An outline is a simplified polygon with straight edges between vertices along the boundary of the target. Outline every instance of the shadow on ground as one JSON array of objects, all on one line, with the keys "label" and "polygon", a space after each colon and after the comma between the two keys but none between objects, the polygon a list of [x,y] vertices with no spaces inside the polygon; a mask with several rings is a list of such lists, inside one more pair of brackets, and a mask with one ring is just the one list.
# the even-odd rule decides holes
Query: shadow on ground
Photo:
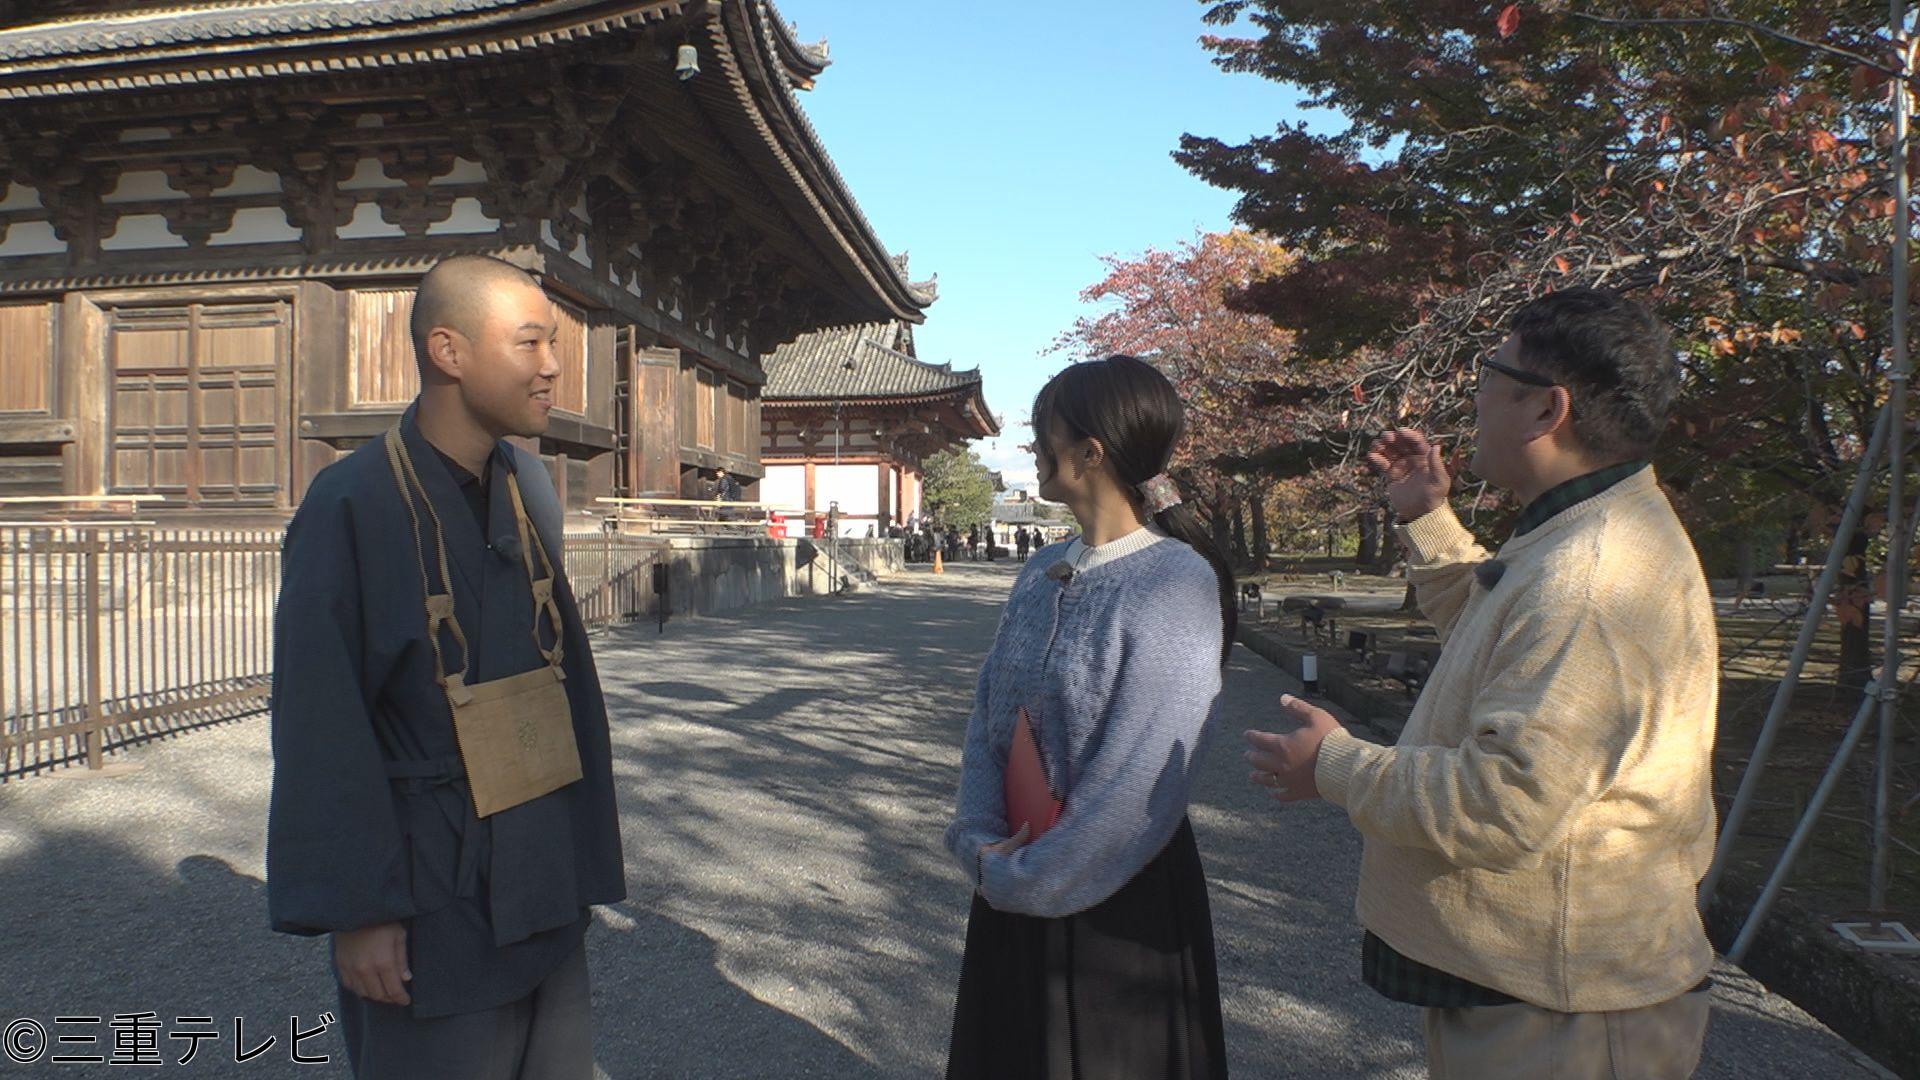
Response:
[{"label": "shadow on ground", "polygon": [[[594,645],[611,712],[630,897],[598,912],[589,945],[596,1006],[596,1058],[609,1078],[929,1077],[942,1072],[969,890],[941,847],[977,665],[991,640],[1012,568],[959,565],[940,578],[917,569],[876,591],[671,622],[663,636],[646,623],[600,636]],[[212,1015],[224,1032],[193,1067],[205,1076],[345,1075],[295,1066],[286,1058],[288,1016],[310,1022],[333,1002],[324,941],[270,934],[260,879],[270,761],[264,718],[130,751],[142,772],[106,780],[34,779],[0,788],[0,909],[10,916],[0,963],[0,1020],[155,1011],[167,1026],[177,1015]],[[1342,814],[1326,806],[1275,807],[1245,783],[1237,733],[1267,719],[1280,692],[1297,688],[1269,664],[1242,656],[1232,664],[1219,728],[1203,750],[1192,815],[1210,877],[1232,1066],[1237,1076],[1423,1076],[1414,1010],[1386,1002],[1360,985],[1351,902],[1359,845]],[[1704,1077],[1864,1076],[1841,1043],[1748,984],[1722,993]],[[281,1039],[261,1060],[233,1064],[232,1017],[243,1016],[249,1039]],[[121,1075],[123,1068],[43,1065],[52,1076]],[[332,1036],[305,1047],[340,1056]]]}]

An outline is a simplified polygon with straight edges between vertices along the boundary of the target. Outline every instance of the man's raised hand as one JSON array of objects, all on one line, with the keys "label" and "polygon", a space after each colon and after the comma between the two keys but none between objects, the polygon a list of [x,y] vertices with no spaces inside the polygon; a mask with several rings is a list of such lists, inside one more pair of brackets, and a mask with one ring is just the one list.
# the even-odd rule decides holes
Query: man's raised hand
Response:
[{"label": "man's raised hand", "polygon": [[1419,432],[1403,428],[1390,431],[1375,440],[1366,456],[1369,466],[1386,480],[1386,490],[1389,501],[1401,521],[1412,521],[1442,506],[1451,490],[1451,477],[1446,468],[1441,448]]}]

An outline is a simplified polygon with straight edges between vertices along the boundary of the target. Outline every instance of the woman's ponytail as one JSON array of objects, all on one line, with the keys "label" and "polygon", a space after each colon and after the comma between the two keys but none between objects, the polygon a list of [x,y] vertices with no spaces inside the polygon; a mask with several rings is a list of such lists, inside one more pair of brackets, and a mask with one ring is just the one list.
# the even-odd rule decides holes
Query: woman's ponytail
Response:
[{"label": "woman's ponytail", "polygon": [[1230,657],[1237,630],[1237,610],[1236,579],[1231,566],[1216,543],[1210,530],[1189,505],[1182,503],[1154,515],[1154,521],[1169,536],[1186,543],[1205,558],[1212,567],[1216,578],[1222,617],[1223,635],[1221,658],[1223,666]]}]

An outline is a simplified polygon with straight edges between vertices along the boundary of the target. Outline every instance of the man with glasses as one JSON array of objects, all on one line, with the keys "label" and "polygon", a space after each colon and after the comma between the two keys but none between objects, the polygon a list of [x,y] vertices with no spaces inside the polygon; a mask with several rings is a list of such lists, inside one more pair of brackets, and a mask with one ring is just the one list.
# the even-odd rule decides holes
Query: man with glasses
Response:
[{"label": "man with glasses", "polygon": [[1368,461],[1385,478],[1421,607],[1444,639],[1444,652],[1394,748],[1359,741],[1323,711],[1285,697],[1282,710],[1302,726],[1284,735],[1249,732],[1254,780],[1283,802],[1321,797],[1345,808],[1365,840],[1356,909],[1364,928],[1362,978],[1385,997],[1423,1007],[1430,1073],[1437,1078],[1681,1078],[1697,1066],[1709,1014],[1705,978],[1713,959],[1694,899],[1714,846],[1711,764],[1718,686],[1716,626],[1699,559],[1647,461],[1679,386],[1669,335],[1646,309],[1611,294],[1583,288],[1546,295],[1516,313],[1509,338],[1481,368],[1473,471],[1523,506],[1512,535],[1493,560],[1448,508],[1451,481],[1438,446],[1414,430],[1393,431],[1375,442]]}]

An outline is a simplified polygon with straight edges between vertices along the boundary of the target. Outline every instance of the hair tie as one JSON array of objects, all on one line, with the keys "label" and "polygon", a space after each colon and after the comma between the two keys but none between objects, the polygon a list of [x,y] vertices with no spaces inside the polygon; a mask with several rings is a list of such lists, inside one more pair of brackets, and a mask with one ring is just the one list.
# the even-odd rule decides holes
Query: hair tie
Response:
[{"label": "hair tie", "polygon": [[1165,473],[1160,473],[1136,486],[1150,514],[1157,515],[1181,504],[1183,499],[1175,482]]}]

